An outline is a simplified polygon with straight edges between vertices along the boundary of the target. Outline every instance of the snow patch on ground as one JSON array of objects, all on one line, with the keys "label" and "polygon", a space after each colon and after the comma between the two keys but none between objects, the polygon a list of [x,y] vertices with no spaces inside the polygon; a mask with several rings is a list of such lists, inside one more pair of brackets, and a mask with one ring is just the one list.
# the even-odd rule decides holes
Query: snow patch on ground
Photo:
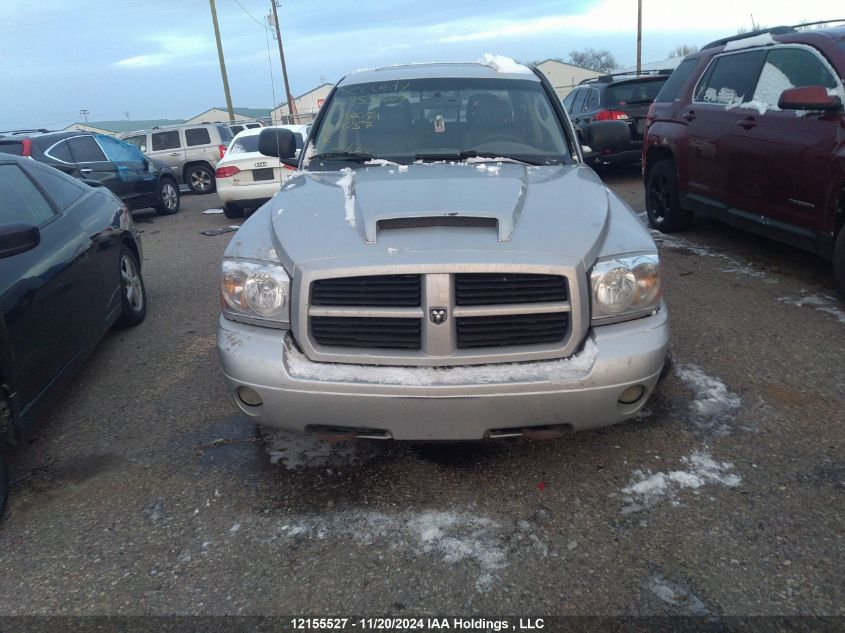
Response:
[{"label": "snow patch on ground", "polygon": [[727,42],[724,48],[724,52],[758,46],[763,46],[776,43],[775,41],[770,33],[764,33],[757,35]]},{"label": "snow patch on ground", "polygon": [[340,171],[344,174],[336,184],[342,189],[345,200],[345,219],[353,228],[356,224],[355,217],[354,177],[354,171],[350,168],[345,168]]},{"label": "snow patch on ground", "polygon": [[[349,510],[280,521],[274,532],[264,543],[274,544],[287,540],[300,540],[334,538],[350,538],[363,546],[384,545],[394,550],[406,550],[416,557],[436,557],[448,565],[473,565],[477,566],[476,588],[480,593],[489,590],[498,579],[498,574],[507,564],[508,542],[514,534],[525,531],[506,527],[494,520],[463,511],[449,511],[427,510],[420,512],[406,511],[396,514],[374,511]],[[534,548],[542,557],[545,546],[529,529],[529,540],[534,543]]]},{"label": "snow patch on ground", "polygon": [[375,441],[371,442],[356,440],[333,442],[322,440],[311,434],[280,431],[265,431],[264,446],[272,464],[281,464],[288,470],[333,468],[337,469],[370,462],[386,450],[386,444]]},{"label": "snow patch on ground", "polygon": [[681,469],[665,472],[656,472],[635,470],[630,482],[622,491],[625,496],[625,504],[621,510],[624,515],[650,508],[667,499],[674,505],[679,505],[678,492],[684,489],[692,489],[697,495],[699,490],[706,485],[720,485],[728,487],[737,487],[741,481],[741,477],[733,472],[733,464],[725,462],[717,462],[706,450],[697,450],[681,459]]},{"label": "snow patch on ground", "polygon": [[211,209],[207,209],[202,212],[204,214],[223,214],[225,211],[221,208],[209,208]]},{"label": "snow patch on ground", "polygon": [[290,374],[295,377],[315,379],[322,381],[423,386],[461,384],[487,384],[527,382],[548,382],[556,384],[583,378],[593,367],[597,354],[597,345],[589,338],[582,351],[571,358],[541,362],[447,367],[449,368],[366,366],[312,362],[304,354],[293,348],[288,350],[287,361]]},{"label": "snow patch on ground", "polygon": [[711,612],[700,598],[687,588],[666,578],[658,573],[653,573],[644,584],[655,596],[663,602],[672,606],[680,608],[691,614],[700,616],[709,615]]},{"label": "snow patch on ground", "polygon": [[688,404],[694,423],[701,428],[723,435],[729,432],[731,423],[741,403],[739,396],[729,390],[725,384],[719,379],[709,375],[701,368],[693,364],[677,365],[675,372],[682,381],[693,394],[693,400]]},{"label": "snow patch on ground", "polygon": [[499,55],[493,55],[489,53],[485,53],[476,63],[488,66],[494,69],[497,73],[512,74],[533,74],[530,68],[518,63],[511,58]]},{"label": "snow patch on ground", "polygon": [[652,228],[651,233],[654,241],[667,248],[685,251],[698,256],[717,259],[724,263],[726,267],[721,269],[722,272],[740,274],[763,280],[767,283],[779,283],[776,279],[770,278],[765,272],[755,268],[750,264],[743,262],[725,254],[716,252],[706,246],[697,244],[678,236],[665,234]]},{"label": "snow patch on ground", "polygon": [[799,297],[781,297],[777,300],[783,303],[799,307],[811,307],[817,311],[822,312],[831,316],[841,323],[845,323],[845,311],[839,306],[841,305],[837,299],[831,296],[822,294],[815,294],[813,295],[806,295]]}]

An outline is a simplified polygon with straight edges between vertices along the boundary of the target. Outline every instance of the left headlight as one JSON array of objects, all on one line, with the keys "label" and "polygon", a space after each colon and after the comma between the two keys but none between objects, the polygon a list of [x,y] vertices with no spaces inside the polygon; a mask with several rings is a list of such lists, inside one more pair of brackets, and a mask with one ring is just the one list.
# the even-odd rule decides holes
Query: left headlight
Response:
[{"label": "left headlight", "polygon": [[282,266],[263,262],[235,259],[224,259],[222,266],[222,286],[223,312],[229,318],[240,319],[259,325],[267,325],[271,327],[281,327],[288,326],[290,321],[289,312],[290,278]]},{"label": "left headlight", "polygon": [[659,258],[656,253],[627,255],[601,259],[595,264],[591,272],[592,320],[595,325],[638,318],[653,313],[660,307],[660,281]]}]

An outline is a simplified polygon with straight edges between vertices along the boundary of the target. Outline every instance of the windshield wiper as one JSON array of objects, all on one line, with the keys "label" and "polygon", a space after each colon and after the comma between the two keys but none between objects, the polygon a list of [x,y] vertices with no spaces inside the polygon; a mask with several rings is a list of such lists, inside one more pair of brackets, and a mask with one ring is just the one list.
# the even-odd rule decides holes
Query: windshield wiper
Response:
[{"label": "windshield wiper", "polygon": [[541,163],[490,152],[479,152],[475,150],[463,150],[463,151],[451,153],[421,153],[415,155],[415,160],[430,161],[436,161],[440,160],[449,161],[462,161],[471,158],[479,158],[504,161],[532,165],[537,165]]},{"label": "windshield wiper", "polygon": [[335,160],[362,163],[376,158],[377,157],[371,154],[351,152],[325,152],[310,156],[310,160]]}]

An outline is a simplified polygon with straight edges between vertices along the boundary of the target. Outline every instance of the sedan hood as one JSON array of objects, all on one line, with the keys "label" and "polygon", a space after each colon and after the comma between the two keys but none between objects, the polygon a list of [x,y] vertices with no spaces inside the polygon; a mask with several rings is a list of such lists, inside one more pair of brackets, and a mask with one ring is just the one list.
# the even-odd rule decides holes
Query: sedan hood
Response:
[{"label": "sedan hood", "polygon": [[477,163],[382,165],[331,172],[301,172],[289,179],[268,206],[276,245],[283,263],[292,266],[314,260],[412,252],[420,254],[437,251],[508,253],[543,253],[578,259],[592,259],[603,241],[609,221],[609,201],[607,189],[591,169],[583,165],[533,167],[514,163],[481,162]]}]

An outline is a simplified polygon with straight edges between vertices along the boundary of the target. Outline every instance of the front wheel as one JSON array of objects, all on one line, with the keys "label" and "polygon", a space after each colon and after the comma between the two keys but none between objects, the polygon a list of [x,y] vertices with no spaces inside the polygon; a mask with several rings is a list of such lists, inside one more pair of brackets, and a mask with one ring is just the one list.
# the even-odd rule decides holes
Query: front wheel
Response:
[{"label": "front wheel", "polygon": [[670,233],[686,230],[691,226],[694,214],[682,208],[677,182],[677,173],[674,161],[665,158],[653,165],[649,171],[646,180],[646,209],[649,220],[652,227],[665,233]]},{"label": "front wheel", "polygon": [[169,179],[162,179],[158,185],[156,196],[157,203],[155,209],[159,215],[168,215],[178,213],[180,206],[180,194],[178,186],[175,182]]},{"label": "front wheel", "polygon": [[145,318],[147,309],[145,288],[137,258],[127,245],[121,245],[120,249],[119,264],[121,291],[122,310],[117,324],[122,327],[133,327],[139,325]]},{"label": "front wheel", "polygon": [[192,192],[196,194],[207,194],[215,191],[215,178],[214,173],[209,166],[201,165],[194,165],[188,169],[188,173],[187,182]]},{"label": "front wheel", "polygon": [[833,256],[833,269],[834,279],[838,290],[841,296],[845,299],[845,227],[840,228],[834,247]]},{"label": "front wheel", "polygon": [[243,208],[234,205],[230,203],[226,203],[223,207],[224,214],[226,218],[232,219],[241,218],[244,216],[244,212]]}]

